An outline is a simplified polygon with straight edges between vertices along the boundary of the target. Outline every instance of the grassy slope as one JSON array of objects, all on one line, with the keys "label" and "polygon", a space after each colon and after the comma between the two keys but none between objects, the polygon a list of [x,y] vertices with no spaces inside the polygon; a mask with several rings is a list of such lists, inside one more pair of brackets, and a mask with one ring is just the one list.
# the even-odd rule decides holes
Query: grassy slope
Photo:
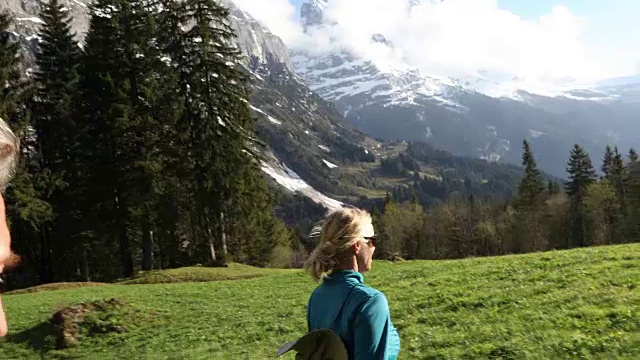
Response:
[{"label": "grassy slope", "polygon": [[[640,244],[497,258],[470,259],[458,261],[378,263],[366,279],[368,283],[384,291],[389,299],[393,320],[402,336],[402,359],[429,358],[484,358],[501,356],[505,358],[607,358],[619,355],[624,358],[640,358]],[[262,278],[229,281],[134,285],[104,285],[6,296],[4,300],[13,336],[0,341],[0,358],[33,358],[45,352],[46,357],[139,358],[272,359],[275,348],[305,332],[305,302],[314,285],[306,275],[298,271],[275,271],[272,275],[260,269]],[[155,312],[155,316],[144,316],[141,322],[129,325],[129,333],[82,339],[77,349],[57,353],[49,350],[40,326],[56,309],[73,302],[114,298],[129,302],[143,312]],[[206,269],[181,269],[185,273],[206,271]],[[26,344],[28,339],[34,340],[35,346]]]}]

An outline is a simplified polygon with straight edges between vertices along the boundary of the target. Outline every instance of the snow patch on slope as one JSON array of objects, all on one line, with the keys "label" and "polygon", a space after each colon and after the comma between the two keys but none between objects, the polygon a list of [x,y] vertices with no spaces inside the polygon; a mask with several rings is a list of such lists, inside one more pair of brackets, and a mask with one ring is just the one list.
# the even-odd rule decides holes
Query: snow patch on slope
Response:
[{"label": "snow patch on slope", "polygon": [[337,168],[338,166],[324,159],[323,160],[323,161],[327,167],[332,168],[330,169],[334,168]]},{"label": "snow patch on slope", "polygon": [[282,122],[276,119],[269,115],[267,115],[269,120],[273,123],[277,125],[281,125],[282,123]]},{"label": "snow patch on slope", "polygon": [[329,148],[324,145],[318,145],[318,147],[328,153],[328,152],[332,151]]},{"label": "snow patch on slope", "polygon": [[268,175],[274,179],[277,183],[293,193],[299,193],[307,197],[328,209],[333,209],[343,207],[343,203],[337,200],[330,198],[316,190],[303,180],[300,176],[290,169],[284,164],[280,163],[277,165],[262,162],[262,170]]},{"label": "snow patch on slope", "polygon": [[32,22],[40,24],[44,24],[44,21],[38,17],[22,17],[20,18],[16,18],[16,21],[21,22],[21,21],[25,21]]}]

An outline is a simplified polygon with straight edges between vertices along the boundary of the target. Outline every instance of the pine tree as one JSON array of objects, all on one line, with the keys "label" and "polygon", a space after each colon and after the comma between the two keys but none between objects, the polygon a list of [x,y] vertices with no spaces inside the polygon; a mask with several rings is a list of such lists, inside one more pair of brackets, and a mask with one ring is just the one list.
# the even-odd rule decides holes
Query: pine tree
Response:
[{"label": "pine tree", "polygon": [[[154,268],[155,238],[171,255],[172,261],[177,262],[177,248],[180,213],[171,208],[181,194],[176,179],[181,167],[170,171],[170,167],[182,163],[181,154],[184,149],[173,135],[180,109],[175,85],[177,78],[170,67],[163,61],[158,43],[155,13],[158,9],[155,1],[100,0],[92,5],[91,27],[87,37],[82,71],[83,119],[87,134],[82,138],[86,151],[90,177],[87,189],[92,189],[88,200],[100,204],[100,210],[110,214],[111,226],[102,223],[96,224],[106,238],[117,239],[124,274],[129,277],[135,269],[134,243],[141,243],[141,266],[145,271]],[[95,194],[95,189],[101,189],[101,194]],[[93,148],[87,149],[92,142]]]},{"label": "pine tree", "polygon": [[[121,64],[124,58],[124,50],[122,46],[117,1],[105,0],[98,0],[90,6],[91,16],[90,27],[85,39],[84,51],[80,73],[81,114],[79,118],[82,134],[78,150],[82,155],[83,169],[86,175],[82,196],[83,206],[91,217],[87,216],[84,223],[86,232],[93,235],[91,248],[91,252],[97,252],[101,244],[112,243],[119,245],[120,258],[118,263],[116,253],[108,253],[113,260],[112,267],[117,268],[120,275],[126,276],[133,273],[133,261],[131,257],[130,229],[126,221],[128,209],[122,181],[125,175],[118,155],[123,153],[122,145],[116,129],[127,127],[126,91],[123,86],[125,76]],[[108,249],[115,250],[115,246]]]},{"label": "pine tree", "polygon": [[22,79],[20,67],[22,59],[19,55],[19,45],[10,39],[8,30],[11,23],[8,13],[0,13],[0,118],[4,119],[20,141],[21,151],[15,174],[5,195],[6,210],[9,225],[13,236],[22,240],[15,243],[17,253],[32,259],[24,270],[44,282],[51,281],[51,261],[44,263],[39,261],[49,250],[43,242],[43,225],[52,219],[53,214],[50,204],[43,200],[46,188],[42,181],[46,176],[40,166],[38,159],[38,145],[32,131],[28,101],[32,94],[33,88],[28,80]]},{"label": "pine tree", "polygon": [[51,263],[51,257],[58,258],[54,265],[59,268],[60,276],[64,278],[70,274],[64,274],[64,269],[73,268],[74,256],[79,254],[72,241],[74,222],[80,220],[73,217],[74,187],[68,185],[76,183],[78,171],[74,161],[73,153],[77,139],[75,112],[79,77],[78,72],[80,57],[80,50],[71,31],[70,19],[66,9],[58,0],[52,0],[47,3],[42,3],[40,16],[44,23],[39,33],[41,39],[40,50],[36,55],[36,69],[34,74],[35,88],[32,119],[38,143],[40,165],[47,177],[47,195],[45,200],[49,202],[57,216],[54,223],[47,225],[47,230],[43,236],[44,247],[49,249],[41,261]]},{"label": "pine tree", "polygon": [[529,144],[527,140],[523,140],[523,148],[522,165],[525,170],[524,176],[518,186],[518,192],[514,204],[514,208],[516,212],[513,225],[514,227],[513,231],[521,235],[517,242],[514,243],[516,252],[524,252],[541,250],[545,247],[544,242],[544,235],[540,225],[541,221],[545,191],[544,180],[538,168]]},{"label": "pine tree", "polygon": [[613,189],[615,196],[614,204],[610,205],[610,210],[607,214],[610,228],[611,242],[617,242],[619,239],[619,229],[621,224],[621,220],[627,212],[627,202],[626,187],[627,169],[624,163],[623,157],[616,146],[614,150],[608,177],[606,179]]},{"label": "pine tree", "polygon": [[[256,140],[253,127],[255,119],[251,116],[247,101],[249,95],[245,77],[239,68],[240,53],[232,44],[235,36],[228,22],[229,11],[213,0],[191,0],[181,1],[167,0],[162,2],[163,8],[160,21],[163,25],[160,42],[178,77],[177,97],[182,103],[181,117],[176,129],[178,146],[184,149],[181,164],[181,173],[187,176],[181,179],[188,194],[190,227],[192,241],[212,263],[226,264],[227,234],[229,227],[242,222],[244,218],[230,208],[231,204],[243,203],[242,198],[249,196],[250,192],[241,191],[234,186],[247,168],[241,165],[254,160]],[[258,172],[257,167],[252,167],[252,172]],[[182,24],[189,24],[189,28],[183,28]]]},{"label": "pine tree", "polygon": [[606,147],[601,169],[603,173],[603,178],[608,178],[610,174],[611,169],[613,165],[613,159],[614,155],[612,149],[608,144]]},{"label": "pine tree", "polygon": [[69,152],[75,141],[74,133],[73,110],[79,77],[78,72],[80,57],[80,49],[74,38],[66,8],[57,0],[53,0],[42,4],[40,16],[45,23],[39,34],[41,38],[40,51],[36,56],[36,63],[35,80],[37,88],[34,115],[34,121],[43,156],[44,167],[57,170],[70,160]]},{"label": "pine tree", "polygon": [[176,122],[183,110],[177,92],[178,77],[169,64],[164,63],[158,70],[158,77],[164,80],[159,85],[156,109],[158,113],[157,120],[164,125],[159,127],[160,135],[159,154],[161,158],[159,173],[154,182],[156,186],[157,194],[156,212],[155,221],[157,247],[161,256],[159,260],[161,267],[175,267],[186,264],[181,262],[182,253],[180,243],[180,235],[186,222],[186,211],[189,207],[184,200],[188,198],[188,193],[180,179],[185,175],[182,171],[184,155],[178,141],[179,137]]},{"label": "pine tree", "polygon": [[[155,150],[148,138],[153,138],[155,125],[148,109],[154,104],[149,95],[146,81],[151,77],[145,49],[149,32],[145,26],[147,12],[139,1],[111,0],[99,0],[91,5],[91,24],[87,36],[81,71],[82,126],[85,132],[82,137],[81,148],[84,157],[87,180],[84,199],[88,208],[95,206],[93,229],[99,240],[118,243],[121,267],[124,276],[132,276],[134,271],[133,244],[135,234],[140,225],[136,220],[147,215],[144,206],[145,194],[151,191],[147,171],[155,166],[148,158]],[[140,232],[148,234],[151,229],[146,228]]]},{"label": "pine tree", "polygon": [[[133,132],[131,139],[135,149],[131,155],[132,171],[130,180],[132,221],[141,233],[142,241],[142,270],[151,270],[154,265],[153,251],[154,247],[152,235],[155,221],[154,208],[158,202],[159,189],[156,185],[162,175],[163,160],[162,147],[164,128],[173,124],[174,119],[163,112],[168,106],[159,101],[175,102],[162,96],[163,84],[166,65],[160,60],[160,50],[157,45],[157,29],[154,13],[157,9],[155,1],[143,0],[130,0],[123,3],[121,13],[124,20],[121,23],[124,46],[126,81],[128,85],[128,101],[132,113],[131,117]],[[136,153],[136,148],[141,150]]]},{"label": "pine tree", "polygon": [[225,224],[225,243],[228,247],[228,251],[236,260],[240,256],[244,257],[243,262],[257,266],[266,266],[271,262],[274,251],[278,245],[291,244],[286,232],[282,231],[280,221],[274,214],[273,197],[268,190],[262,174],[257,171],[258,162],[238,162],[238,166],[242,167],[242,175],[238,176],[232,192],[235,196],[229,197],[225,206],[225,217],[229,219]]},{"label": "pine tree", "polygon": [[589,185],[596,181],[596,174],[589,156],[583,148],[576,143],[571,151],[567,169],[569,176],[569,180],[565,185],[565,190],[568,196],[575,199],[579,202],[581,201],[586,193],[586,190]]},{"label": "pine tree", "polygon": [[541,204],[545,188],[544,184],[544,180],[538,168],[529,144],[527,140],[524,140],[523,145],[522,165],[525,170],[524,176],[519,185],[516,203],[516,207],[528,208],[537,207]]},{"label": "pine tree", "polygon": [[565,190],[571,201],[571,219],[570,232],[568,242],[568,247],[583,246],[587,245],[588,224],[584,201],[589,188],[596,180],[596,174],[589,156],[583,148],[579,145],[575,144],[570,154],[567,170],[569,176],[569,180],[565,186]]}]

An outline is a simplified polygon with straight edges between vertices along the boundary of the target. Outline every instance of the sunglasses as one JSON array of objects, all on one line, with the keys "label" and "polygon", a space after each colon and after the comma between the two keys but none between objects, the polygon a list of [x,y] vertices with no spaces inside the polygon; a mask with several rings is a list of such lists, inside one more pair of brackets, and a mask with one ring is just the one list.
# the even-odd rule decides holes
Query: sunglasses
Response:
[{"label": "sunglasses", "polygon": [[366,241],[366,243],[372,245],[370,246],[375,247],[376,238],[375,234],[374,236],[367,237],[363,237]]}]

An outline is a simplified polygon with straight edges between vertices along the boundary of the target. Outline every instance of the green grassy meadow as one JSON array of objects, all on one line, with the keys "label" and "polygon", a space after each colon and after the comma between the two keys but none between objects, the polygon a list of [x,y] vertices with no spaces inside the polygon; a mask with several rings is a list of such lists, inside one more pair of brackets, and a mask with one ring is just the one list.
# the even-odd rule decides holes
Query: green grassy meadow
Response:
[{"label": "green grassy meadow", "polygon": [[[389,300],[393,320],[400,333],[402,344],[401,359],[445,359],[495,358],[512,359],[611,358],[640,359],[640,244],[491,258],[482,258],[451,261],[425,261],[375,262],[373,271],[364,277],[367,283],[385,292]],[[119,284],[84,286],[58,284],[29,292],[19,292],[3,295],[11,334],[0,341],[0,359],[40,358],[55,359],[97,358],[158,359],[272,359],[277,348],[305,332],[305,307],[308,296],[315,286],[308,275],[298,270],[272,270],[236,265],[227,269],[189,268],[143,274]],[[54,341],[48,320],[55,311],[74,303],[115,298],[130,304],[126,309],[91,316],[79,326],[80,337],[76,346],[63,350],[55,350]],[[105,331],[117,325],[122,331]]]}]

